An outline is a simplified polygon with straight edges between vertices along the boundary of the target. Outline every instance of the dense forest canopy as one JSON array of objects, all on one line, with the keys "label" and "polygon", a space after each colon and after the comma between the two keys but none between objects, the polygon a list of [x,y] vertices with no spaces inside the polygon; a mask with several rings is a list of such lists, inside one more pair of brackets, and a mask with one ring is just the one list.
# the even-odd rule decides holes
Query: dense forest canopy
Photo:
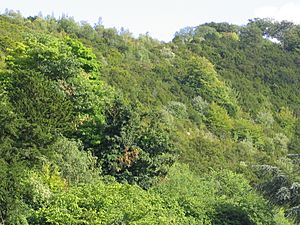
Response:
[{"label": "dense forest canopy", "polygon": [[105,27],[100,23],[93,26],[84,22],[78,23],[71,17],[60,18],[33,16],[26,18],[13,11],[7,11],[0,19],[0,224],[180,224],[231,225],[235,224],[252,225],[284,225],[300,223],[300,119],[300,26],[287,21],[276,22],[270,19],[252,19],[247,25],[239,26],[226,23],[208,23],[179,30],[170,43],[161,42],[143,34],[135,39],[128,31]]}]

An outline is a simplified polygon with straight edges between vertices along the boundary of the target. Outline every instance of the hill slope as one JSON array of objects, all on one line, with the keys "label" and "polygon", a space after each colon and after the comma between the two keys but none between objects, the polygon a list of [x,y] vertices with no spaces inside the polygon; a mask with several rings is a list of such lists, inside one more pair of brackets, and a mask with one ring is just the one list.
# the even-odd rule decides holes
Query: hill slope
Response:
[{"label": "hill slope", "polygon": [[[11,12],[0,16],[0,88],[0,169],[0,222],[4,224],[289,224],[298,223],[299,188],[298,159],[300,128],[300,102],[299,83],[300,43],[299,26],[284,21],[280,23],[267,20],[254,20],[242,27],[225,23],[210,23],[191,28],[185,28],[178,32],[171,43],[162,43],[146,35],[135,39],[126,31],[105,28],[101,25],[78,24],[71,18],[59,19],[34,17],[24,18],[18,14]],[[276,38],[279,42],[273,43],[270,38]]]}]

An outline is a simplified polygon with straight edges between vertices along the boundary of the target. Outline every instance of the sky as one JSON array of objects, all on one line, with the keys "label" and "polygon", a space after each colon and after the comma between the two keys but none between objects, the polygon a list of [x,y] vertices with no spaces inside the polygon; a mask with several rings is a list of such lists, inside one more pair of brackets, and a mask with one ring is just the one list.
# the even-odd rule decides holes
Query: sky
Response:
[{"label": "sky", "polygon": [[0,13],[4,13],[5,9],[19,10],[24,17],[37,15],[41,12],[43,16],[49,15],[53,15],[58,18],[63,14],[73,17],[77,21],[86,21],[93,25],[98,22],[101,16],[104,27],[114,27],[118,29],[122,27],[129,30],[135,36],[148,33],[151,36],[159,40],[170,41],[176,31],[188,26],[196,26],[208,22],[227,22],[242,25],[247,23],[248,19],[259,18],[273,18],[276,20],[288,20],[296,23],[300,23],[300,0],[25,0],[0,0]]}]

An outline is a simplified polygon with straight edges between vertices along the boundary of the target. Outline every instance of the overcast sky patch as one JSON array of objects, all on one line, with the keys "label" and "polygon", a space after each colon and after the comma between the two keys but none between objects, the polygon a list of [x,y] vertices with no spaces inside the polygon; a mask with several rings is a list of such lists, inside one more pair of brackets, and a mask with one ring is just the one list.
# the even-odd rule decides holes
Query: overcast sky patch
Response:
[{"label": "overcast sky patch", "polygon": [[278,21],[286,20],[291,21],[298,24],[300,23],[300,3],[297,3],[292,2],[279,6],[264,6],[260,7],[255,10],[255,17],[264,18],[272,18]]}]

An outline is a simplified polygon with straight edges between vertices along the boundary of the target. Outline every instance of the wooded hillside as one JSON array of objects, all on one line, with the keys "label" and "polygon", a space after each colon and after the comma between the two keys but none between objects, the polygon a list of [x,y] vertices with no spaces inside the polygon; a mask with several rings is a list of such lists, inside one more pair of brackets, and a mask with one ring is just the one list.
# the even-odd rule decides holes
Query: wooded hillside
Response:
[{"label": "wooded hillside", "polygon": [[106,28],[101,24],[78,23],[68,16],[57,19],[50,16],[42,18],[37,16],[25,18],[11,10],[0,17],[0,224],[149,224],[276,225],[300,224],[300,218],[300,119],[300,26],[286,21],[278,22],[267,19],[253,19],[245,27],[224,23],[210,23],[184,28],[177,32],[171,42],[167,43],[156,40],[147,35],[134,38],[129,31]]}]

